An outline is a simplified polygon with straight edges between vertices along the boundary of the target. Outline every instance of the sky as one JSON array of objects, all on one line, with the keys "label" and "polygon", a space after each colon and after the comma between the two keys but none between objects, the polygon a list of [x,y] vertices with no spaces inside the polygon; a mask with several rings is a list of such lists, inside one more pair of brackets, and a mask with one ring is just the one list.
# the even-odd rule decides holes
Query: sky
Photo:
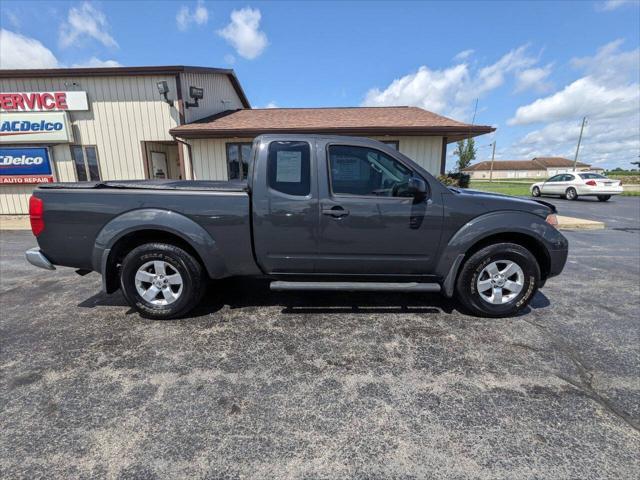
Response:
[{"label": "sky", "polygon": [[[497,127],[495,133],[477,138],[478,161],[491,158],[491,142],[496,141],[496,159],[528,159],[538,156],[562,156],[573,159],[583,116],[588,117],[578,159],[605,168],[630,168],[640,155],[640,0],[577,1],[419,2],[294,2],[120,1],[1,1],[0,6],[0,68],[42,68],[88,66],[190,65],[233,68],[254,108],[294,107],[413,105],[462,121]],[[455,162],[450,145],[446,167],[453,168]]]}]

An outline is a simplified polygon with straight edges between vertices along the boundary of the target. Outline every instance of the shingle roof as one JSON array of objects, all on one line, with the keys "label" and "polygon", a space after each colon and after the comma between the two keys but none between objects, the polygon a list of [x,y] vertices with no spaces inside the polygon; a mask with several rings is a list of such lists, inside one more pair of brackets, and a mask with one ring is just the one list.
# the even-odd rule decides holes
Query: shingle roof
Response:
[{"label": "shingle roof", "polygon": [[439,135],[448,136],[449,141],[475,136],[493,131],[493,127],[467,124],[415,107],[347,107],[343,108],[295,108],[249,109],[228,111],[188,124],[176,127],[170,130],[171,135],[186,138],[235,136],[240,135],[258,135],[264,133],[331,133],[355,135],[382,135],[389,134],[412,135]]},{"label": "shingle roof", "polygon": [[[560,157],[537,157],[531,160],[506,160],[494,161],[493,171],[518,170],[545,170],[548,168],[569,167],[573,167],[573,161]],[[470,171],[491,170],[491,161],[483,161],[463,169],[463,171]],[[577,167],[583,168],[591,166],[581,162],[577,162]]]}]

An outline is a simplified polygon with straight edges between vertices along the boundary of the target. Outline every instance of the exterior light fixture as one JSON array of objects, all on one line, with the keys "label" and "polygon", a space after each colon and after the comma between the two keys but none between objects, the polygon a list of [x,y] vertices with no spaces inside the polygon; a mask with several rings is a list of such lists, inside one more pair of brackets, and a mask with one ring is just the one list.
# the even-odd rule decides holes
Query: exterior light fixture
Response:
[{"label": "exterior light fixture", "polygon": [[156,83],[157,87],[160,94],[163,98],[166,103],[170,105],[174,105],[172,101],[168,99],[167,95],[169,91],[169,87],[167,82],[165,81],[161,81]]},{"label": "exterior light fixture", "polygon": [[193,102],[186,102],[185,105],[186,108],[195,107],[199,107],[199,100],[203,99],[204,95],[204,89],[192,86],[189,86],[189,95],[191,99],[196,100]]}]

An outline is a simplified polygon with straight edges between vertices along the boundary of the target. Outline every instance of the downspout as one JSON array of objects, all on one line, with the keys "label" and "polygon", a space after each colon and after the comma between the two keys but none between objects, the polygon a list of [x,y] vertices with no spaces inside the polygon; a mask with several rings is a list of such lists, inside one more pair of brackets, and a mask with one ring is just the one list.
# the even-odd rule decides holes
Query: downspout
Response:
[{"label": "downspout", "polygon": [[193,164],[192,149],[190,144],[184,141],[179,139],[174,135],[172,135],[172,138],[177,142],[181,144],[186,146],[189,163],[190,179],[193,180],[194,175]]},{"label": "downspout", "polygon": [[[177,96],[176,94],[177,102],[177,109],[179,117],[179,125],[185,124],[184,103],[182,95],[181,75],[178,73],[175,77]],[[176,142],[186,145],[189,165],[190,179],[193,179],[193,166],[191,145],[181,140],[178,140],[173,134],[172,137]],[[183,179],[187,180],[186,168],[186,161],[183,154],[182,147],[178,151],[181,164],[181,171]]]}]

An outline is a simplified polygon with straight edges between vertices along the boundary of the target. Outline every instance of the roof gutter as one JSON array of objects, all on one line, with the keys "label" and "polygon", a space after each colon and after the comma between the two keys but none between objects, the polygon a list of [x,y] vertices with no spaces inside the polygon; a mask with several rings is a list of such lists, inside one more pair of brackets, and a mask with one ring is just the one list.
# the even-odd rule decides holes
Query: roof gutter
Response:
[{"label": "roof gutter", "polygon": [[357,136],[365,135],[369,136],[373,135],[384,136],[382,135],[415,136],[425,135],[434,136],[443,136],[459,138],[467,138],[492,132],[496,128],[487,126],[475,126],[471,128],[449,127],[333,127],[317,128],[277,128],[243,129],[239,128],[227,129],[194,128],[193,125],[173,128],[168,132],[173,136],[184,138],[218,138],[248,136],[256,136],[264,134],[324,134],[353,135]]}]

